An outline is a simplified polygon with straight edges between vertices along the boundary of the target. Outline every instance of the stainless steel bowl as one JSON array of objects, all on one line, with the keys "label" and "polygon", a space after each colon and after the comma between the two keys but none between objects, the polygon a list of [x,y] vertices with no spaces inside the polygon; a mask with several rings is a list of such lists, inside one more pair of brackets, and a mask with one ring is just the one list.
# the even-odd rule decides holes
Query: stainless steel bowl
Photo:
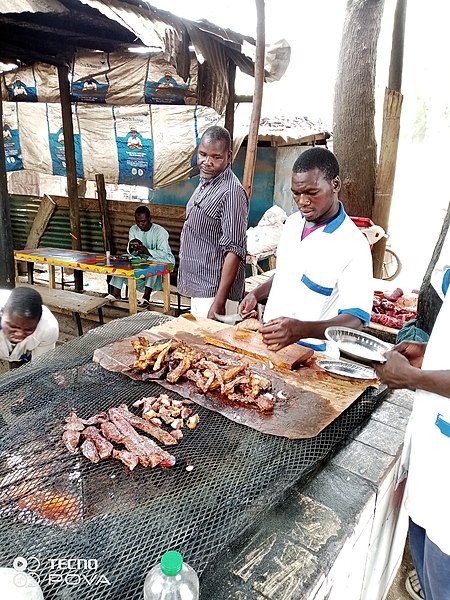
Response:
[{"label": "stainless steel bowl", "polygon": [[372,380],[377,379],[375,371],[371,368],[352,362],[340,360],[318,360],[316,364],[321,368],[331,375],[342,379],[365,380]]},{"label": "stainless steel bowl", "polygon": [[330,327],[325,330],[325,337],[336,344],[341,355],[366,365],[385,362],[384,353],[392,348],[392,345],[382,341],[375,337],[360,331],[344,327]]}]

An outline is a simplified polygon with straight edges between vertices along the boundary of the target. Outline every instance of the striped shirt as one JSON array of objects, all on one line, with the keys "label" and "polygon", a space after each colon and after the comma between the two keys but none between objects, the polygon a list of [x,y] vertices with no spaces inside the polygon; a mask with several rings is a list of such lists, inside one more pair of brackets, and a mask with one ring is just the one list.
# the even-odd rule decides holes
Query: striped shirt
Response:
[{"label": "striped shirt", "polygon": [[237,275],[228,295],[228,300],[239,301],[243,298],[245,277],[246,235],[248,215],[248,199],[243,187],[229,165],[222,173],[210,180],[201,180],[188,202],[186,210],[186,219],[181,234],[179,258],[178,285],[178,292],[186,297],[211,298],[215,296],[219,286],[223,266],[226,254],[233,251],[241,260]]}]

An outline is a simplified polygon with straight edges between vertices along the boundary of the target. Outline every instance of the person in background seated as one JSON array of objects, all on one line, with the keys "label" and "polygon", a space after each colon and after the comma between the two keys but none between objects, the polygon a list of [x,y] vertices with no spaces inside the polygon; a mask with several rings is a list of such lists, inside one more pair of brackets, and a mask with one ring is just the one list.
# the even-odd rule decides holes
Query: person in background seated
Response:
[{"label": "person in background seated", "polygon": [[59,327],[56,319],[48,308],[42,304],[41,295],[35,289],[24,287],[18,287],[11,290],[0,290],[0,360],[24,363],[54,349],[59,335]]},{"label": "person in background seated", "polygon": [[323,341],[326,328],[333,326],[341,326],[358,329],[369,323],[373,297],[373,281],[371,252],[367,240],[347,215],[339,198],[341,183],[337,159],[332,152],[322,147],[314,147],[303,152],[294,163],[291,180],[291,191],[299,211],[293,214],[286,220],[277,249],[277,264],[274,276],[246,296],[238,307],[242,315],[248,313],[259,303],[267,299],[264,315],[265,324],[261,329],[263,339],[269,349],[275,351],[296,342],[318,351],[332,352]]},{"label": "person in background seated", "polygon": [[[130,227],[129,234],[129,240],[127,252],[144,259],[166,264],[175,264],[175,260],[169,244],[169,234],[162,226],[152,223],[149,207],[141,206],[135,210],[135,224]],[[149,306],[150,295],[152,291],[158,291],[162,289],[162,276],[148,278],[147,280],[139,279],[136,282],[137,291],[143,292],[143,296],[138,302],[138,306],[145,307]],[[110,279],[111,293],[115,299],[119,299],[122,287],[127,280],[124,277],[114,276]]]}]

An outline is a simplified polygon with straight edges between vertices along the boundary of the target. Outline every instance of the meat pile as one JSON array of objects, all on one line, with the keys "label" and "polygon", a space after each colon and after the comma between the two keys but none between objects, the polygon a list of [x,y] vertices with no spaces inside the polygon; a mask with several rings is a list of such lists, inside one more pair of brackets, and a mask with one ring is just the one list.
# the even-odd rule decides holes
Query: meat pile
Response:
[{"label": "meat pile", "polygon": [[[151,438],[141,435],[137,430],[145,432],[165,446],[175,446],[183,436],[180,430],[184,423],[184,418],[189,417],[187,424],[192,430],[198,424],[198,415],[191,416],[192,410],[183,405],[188,401],[178,402],[170,399],[164,394],[157,398],[144,398],[135,405],[144,405],[143,418],[132,413],[125,404],[110,409],[106,412],[101,412],[87,419],[81,419],[73,410],[65,420],[63,442],[71,453],[80,452],[92,462],[96,463],[107,458],[120,459],[131,471],[139,464],[145,467],[169,467],[175,465],[175,457],[161,447]],[[172,426],[172,431],[163,430],[161,418],[164,414],[164,421]],[[174,425],[175,417],[171,417],[174,412],[179,415],[178,424]],[[159,414],[154,410],[159,402]],[[160,411],[164,405],[166,411]]]},{"label": "meat pile", "polygon": [[264,411],[272,411],[274,407],[273,395],[267,392],[272,386],[271,380],[251,370],[249,363],[243,362],[236,364],[221,358],[214,353],[198,351],[181,341],[171,339],[158,341],[153,343],[143,336],[139,336],[138,341],[130,341],[137,355],[136,361],[129,368],[134,372],[140,372],[143,380],[152,379],[164,379],[172,384],[184,380],[190,380],[201,393],[215,392],[230,401],[252,406]]},{"label": "meat pile", "polygon": [[417,311],[415,305],[416,301],[416,297],[406,297],[402,289],[396,288],[392,293],[384,292],[377,292],[374,297],[371,318],[371,322],[397,329],[401,329],[407,321],[415,319]]}]

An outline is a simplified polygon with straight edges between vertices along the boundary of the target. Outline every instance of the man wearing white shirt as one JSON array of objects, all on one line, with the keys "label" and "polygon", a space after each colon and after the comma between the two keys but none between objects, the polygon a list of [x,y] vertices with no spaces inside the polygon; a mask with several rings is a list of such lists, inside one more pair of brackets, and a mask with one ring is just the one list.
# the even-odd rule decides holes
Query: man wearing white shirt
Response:
[{"label": "man wearing white shirt", "polygon": [[369,323],[373,297],[373,281],[371,253],[367,240],[345,212],[338,195],[341,187],[338,163],[333,153],[322,147],[314,147],[302,153],[293,166],[291,188],[294,200],[299,210],[287,219],[277,249],[277,265],[275,275],[246,296],[240,306],[240,312],[244,314],[255,308],[257,303],[267,300],[264,316],[263,338],[269,349],[276,351],[292,343],[298,342],[317,351],[325,351],[324,334],[326,327],[341,326],[359,329]]},{"label": "man wearing white shirt", "polygon": [[[450,462],[450,355],[448,349],[450,325],[450,296],[447,292],[450,280],[450,267],[440,273],[440,283],[434,287],[444,300],[427,344],[407,340],[395,346],[386,356],[386,363],[376,366],[376,372],[381,381],[393,389],[403,388],[416,390],[412,413],[408,426],[402,463],[407,475],[405,506],[410,518],[409,527],[409,541],[413,562],[426,600],[450,600],[450,488],[447,475]],[[433,275],[432,282],[437,281]]]},{"label": "man wearing white shirt", "polygon": [[48,308],[42,305],[42,299],[39,293],[31,288],[19,287],[12,290],[0,290],[0,360],[5,360],[11,362],[27,362],[55,348],[59,333],[59,327],[56,319]]}]

